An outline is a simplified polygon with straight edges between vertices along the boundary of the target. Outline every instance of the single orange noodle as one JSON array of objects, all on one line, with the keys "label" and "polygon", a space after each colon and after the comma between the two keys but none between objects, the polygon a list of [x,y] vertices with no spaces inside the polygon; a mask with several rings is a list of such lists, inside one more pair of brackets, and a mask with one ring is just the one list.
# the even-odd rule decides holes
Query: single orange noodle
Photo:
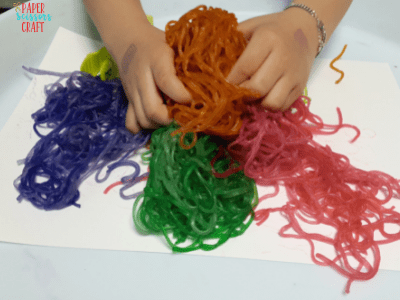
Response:
[{"label": "single orange noodle", "polygon": [[335,58],[331,61],[330,66],[331,68],[337,72],[339,72],[341,75],[339,79],[334,83],[337,84],[342,80],[344,76],[344,72],[341,70],[340,70],[333,66],[334,63],[340,59],[343,55],[347,47],[347,44],[346,44],[343,49],[341,53]]},{"label": "single orange noodle", "polygon": [[[172,21],[167,24],[165,32],[167,42],[174,51],[174,62],[178,78],[180,79],[191,94],[193,99],[190,104],[180,104],[167,97],[168,110],[170,115],[181,127],[175,131],[173,135],[183,133],[181,140],[181,146],[187,149],[193,147],[197,139],[197,133],[202,132],[212,135],[217,135],[229,139],[233,139],[237,136],[242,124],[241,116],[245,108],[244,99],[249,97],[254,98],[258,96],[248,90],[228,83],[225,79],[233,66],[246,47],[247,42],[243,34],[237,30],[238,23],[235,15],[219,8],[199,6],[184,15],[177,21]],[[184,145],[184,136],[188,133],[194,133],[194,139],[190,145]]]}]

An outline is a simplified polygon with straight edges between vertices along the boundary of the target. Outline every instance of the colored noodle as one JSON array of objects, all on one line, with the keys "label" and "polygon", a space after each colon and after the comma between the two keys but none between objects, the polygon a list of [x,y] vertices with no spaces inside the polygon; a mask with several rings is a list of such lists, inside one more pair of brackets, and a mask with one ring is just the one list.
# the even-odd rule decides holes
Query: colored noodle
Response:
[{"label": "colored noodle", "polygon": [[[322,146],[313,140],[313,134],[321,134],[334,133],[343,126],[352,127],[341,123],[337,126],[323,124],[322,120],[309,112],[308,108],[300,97],[293,106],[298,109],[295,113],[270,112],[259,106],[248,106],[239,136],[228,148],[233,157],[241,162],[246,175],[255,180],[257,185],[275,187],[275,192],[261,197],[260,201],[276,196],[281,185],[285,188],[288,200],[284,206],[277,208],[258,209],[255,219],[259,225],[266,221],[271,212],[279,212],[289,221],[279,232],[280,236],[307,240],[311,247],[311,259],[318,265],[329,266],[348,278],[346,293],[350,291],[350,284],[355,280],[369,280],[378,272],[380,257],[379,245],[392,242],[400,239],[400,232],[393,234],[386,231],[385,224],[400,225],[400,214],[392,208],[383,207],[391,198],[400,198],[400,185],[398,180],[382,172],[376,171],[363,171],[352,166],[346,156],[333,152],[329,146]],[[330,226],[337,232],[332,238],[318,233],[306,231],[304,224],[318,225],[322,224]],[[331,258],[315,252],[315,242],[320,242],[334,246],[336,256]],[[377,238],[374,234],[380,232],[383,238]],[[359,135],[358,131],[355,138]]]},{"label": "colored noodle", "polygon": [[335,58],[331,61],[330,66],[332,69],[341,74],[340,78],[334,83],[337,84],[341,82],[341,81],[344,77],[344,73],[343,71],[336,68],[333,64],[340,59],[343,55],[347,47],[347,43],[342,50],[342,52]]},{"label": "colored noodle", "polygon": [[[180,133],[186,134],[192,132],[196,133],[203,132],[232,139],[237,135],[242,124],[241,115],[245,108],[243,98],[256,96],[249,91],[227,83],[225,79],[234,64],[245,48],[246,41],[242,33],[237,30],[237,21],[234,15],[218,8],[200,6],[185,14],[177,21],[170,21],[166,27],[166,41],[174,51],[175,55],[174,61],[177,75],[192,95],[193,101],[187,105],[176,103],[169,99],[169,113],[181,127],[175,131],[174,135]],[[191,145],[182,146],[186,148],[194,147],[195,139]]]},{"label": "colored noodle", "polygon": [[[96,180],[99,182],[104,181],[112,170],[121,165],[132,165],[136,170],[128,179],[133,180],[139,175],[140,169],[136,163],[126,160],[149,141],[150,133],[143,131],[134,136],[125,129],[125,118],[127,103],[120,80],[103,81],[98,77],[93,77],[88,74],[77,71],[72,73],[61,74],[32,69],[25,69],[36,74],[45,74],[59,76],[60,80],[45,89],[47,97],[44,107],[33,114],[34,124],[34,130],[40,139],[32,149],[24,161],[25,165],[21,176],[16,179],[14,183],[20,194],[18,200],[26,199],[32,203],[35,207],[46,210],[61,209],[72,205],[80,207],[77,202],[79,198],[79,186],[87,177],[97,171]],[[99,175],[102,169],[115,160],[118,161],[108,167],[105,178],[99,180]],[[59,81],[68,77],[64,87]]]},{"label": "colored noodle", "polygon": [[[253,208],[257,203],[254,181],[244,176],[242,171],[225,178],[216,178],[212,173],[210,162],[219,149],[210,136],[200,137],[194,147],[189,150],[185,150],[179,146],[180,136],[170,136],[178,127],[174,124],[159,129],[152,133],[150,148],[152,155],[150,162],[150,174],[143,194],[138,197],[133,207],[133,218],[135,225],[139,232],[150,234],[163,234],[168,243],[174,252],[186,252],[200,249],[209,251],[216,248],[226,242],[229,238],[241,235],[249,226],[253,219]],[[223,158],[214,163],[215,172],[222,172],[227,169],[229,160]],[[185,137],[184,143],[191,143],[190,134]]]}]

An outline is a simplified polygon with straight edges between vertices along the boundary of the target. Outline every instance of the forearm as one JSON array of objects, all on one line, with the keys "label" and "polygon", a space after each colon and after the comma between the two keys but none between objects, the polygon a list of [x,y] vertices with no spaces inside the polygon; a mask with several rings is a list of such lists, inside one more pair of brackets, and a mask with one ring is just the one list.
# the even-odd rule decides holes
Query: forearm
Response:
[{"label": "forearm", "polygon": [[150,25],[148,21],[141,5],[140,0],[121,0],[117,1],[113,0],[83,0],[87,10],[99,32],[105,45],[115,59],[119,59],[123,54],[131,42],[140,39],[143,34],[143,30]]}]

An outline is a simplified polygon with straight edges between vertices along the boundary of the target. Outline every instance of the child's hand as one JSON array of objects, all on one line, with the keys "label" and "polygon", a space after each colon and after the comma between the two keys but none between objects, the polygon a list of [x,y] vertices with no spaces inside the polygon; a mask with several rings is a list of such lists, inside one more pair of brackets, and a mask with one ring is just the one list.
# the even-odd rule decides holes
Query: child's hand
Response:
[{"label": "child's hand", "polygon": [[249,42],[245,50],[231,71],[227,78],[230,83],[242,86],[257,92],[261,95],[263,106],[273,109],[286,110],[302,93],[306,85],[313,62],[317,52],[318,40],[318,33],[315,19],[298,9],[291,9],[279,13],[257,17],[240,23],[238,29],[244,33]]},{"label": "child's hand", "polygon": [[126,126],[131,132],[135,133],[139,132],[142,128],[155,128],[161,125],[166,125],[173,121],[169,118],[166,105],[163,103],[162,92],[176,101],[182,103],[190,100],[191,96],[176,75],[173,59],[174,55],[172,50],[165,41],[165,36],[164,32],[152,26],[143,29],[142,38],[137,40],[129,46],[118,63],[121,78],[124,89],[129,101],[126,117]]}]

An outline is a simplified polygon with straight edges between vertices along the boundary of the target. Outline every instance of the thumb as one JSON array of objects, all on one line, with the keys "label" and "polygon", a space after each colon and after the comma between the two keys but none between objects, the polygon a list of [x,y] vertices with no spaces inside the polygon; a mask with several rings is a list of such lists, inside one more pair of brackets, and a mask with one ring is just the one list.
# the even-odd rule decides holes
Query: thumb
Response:
[{"label": "thumb", "polygon": [[153,74],[155,82],[157,86],[163,93],[167,95],[172,99],[176,101],[181,103],[185,103],[189,102],[192,98],[191,94],[187,90],[183,84],[177,76],[172,57],[166,57],[166,59],[160,59],[157,65],[153,70]]}]

